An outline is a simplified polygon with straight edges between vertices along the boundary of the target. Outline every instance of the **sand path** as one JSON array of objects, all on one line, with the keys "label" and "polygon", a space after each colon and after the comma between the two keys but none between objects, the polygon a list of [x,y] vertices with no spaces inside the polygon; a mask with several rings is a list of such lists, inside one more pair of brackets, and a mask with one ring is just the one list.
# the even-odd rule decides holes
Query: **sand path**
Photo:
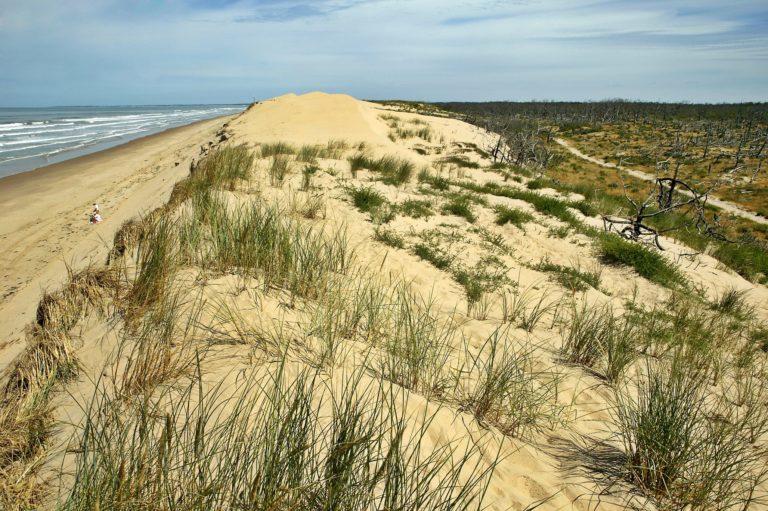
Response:
[{"label": "sand path", "polygon": [[[624,172],[634,177],[645,181],[654,182],[656,177],[650,174],[623,166],[617,165],[583,153],[570,142],[560,138],[554,138],[555,142],[566,149],[572,154],[584,160],[598,165],[605,168],[613,168]],[[756,214],[746,210],[730,202],[726,201],[710,196],[707,201],[707,203],[737,216],[762,224],[768,224],[768,218]],[[683,191],[679,192],[685,195],[692,196],[691,192]]]},{"label": "sand path", "polygon": [[[35,170],[0,179],[0,299],[0,372],[23,348],[24,327],[33,319],[42,291],[58,287],[67,276],[67,267],[78,269],[92,262],[103,263],[115,232],[125,220],[157,207],[166,201],[174,183],[188,174],[190,162],[198,147],[214,137],[215,133],[228,118],[217,118],[196,123],[139,139],[111,149]],[[105,221],[98,225],[88,225],[87,216],[94,201],[100,204]]]}]

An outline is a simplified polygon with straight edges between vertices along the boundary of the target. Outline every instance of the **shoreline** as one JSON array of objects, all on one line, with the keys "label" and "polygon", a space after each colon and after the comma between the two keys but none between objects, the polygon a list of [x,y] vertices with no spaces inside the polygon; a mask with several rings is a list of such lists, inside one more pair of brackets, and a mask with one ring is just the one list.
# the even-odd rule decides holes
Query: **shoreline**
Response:
[{"label": "shoreline", "polygon": [[124,142],[116,145],[70,158],[31,169],[17,172],[4,176],[0,176],[0,193],[3,193],[3,186],[8,183],[15,184],[14,181],[21,181],[22,177],[45,178],[45,174],[58,171],[71,165],[86,164],[92,159],[103,158],[108,157],[123,150],[130,150],[134,147],[149,142],[155,138],[174,133],[184,129],[217,120],[231,118],[239,114],[238,113],[215,117],[208,119],[199,120],[188,124],[173,127],[157,132],[144,135]]}]

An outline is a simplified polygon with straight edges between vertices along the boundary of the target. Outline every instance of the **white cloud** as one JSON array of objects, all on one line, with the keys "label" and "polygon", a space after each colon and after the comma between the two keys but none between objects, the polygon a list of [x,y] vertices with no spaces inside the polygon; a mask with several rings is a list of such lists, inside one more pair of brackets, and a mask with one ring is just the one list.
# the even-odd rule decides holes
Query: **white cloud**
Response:
[{"label": "white cloud", "polygon": [[714,100],[764,99],[768,83],[766,9],[757,1],[734,0],[727,6],[713,0],[648,1],[566,0],[512,1],[488,0],[323,0],[215,1],[126,2],[115,0],[31,0],[24,2],[0,1],[0,62],[6,77],[0,77],[0,100],[8,104],[137,103],[245,101],[293,90],[333,89],[365,97],[392,97],[438,99],[615,98]]}]

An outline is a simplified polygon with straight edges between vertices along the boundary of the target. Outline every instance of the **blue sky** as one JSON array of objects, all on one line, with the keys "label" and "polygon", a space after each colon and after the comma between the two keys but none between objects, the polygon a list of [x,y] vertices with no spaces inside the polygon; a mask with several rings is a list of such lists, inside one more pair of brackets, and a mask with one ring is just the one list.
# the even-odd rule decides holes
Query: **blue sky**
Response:
[{"label": "blue sky", "polygon": [[768,101],[768,0],[253,0],[0,0],[0,106],[143,104],[245,102],[291,92],[323,91],[348,93],[361,98],[395,98],[428,100],[627,99],[685,101]]}]

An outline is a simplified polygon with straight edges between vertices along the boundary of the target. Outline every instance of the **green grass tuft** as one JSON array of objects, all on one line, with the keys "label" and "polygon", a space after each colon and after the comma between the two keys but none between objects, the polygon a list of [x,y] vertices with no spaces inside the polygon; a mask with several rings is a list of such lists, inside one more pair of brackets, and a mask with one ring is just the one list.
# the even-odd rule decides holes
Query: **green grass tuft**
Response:
[{"label": "green grass tuft", "polygon": [[604,263],[627,266],[633,268],[638,274],[652,282],[671,288],[685,286],[687,281],[681,271],[672,263],[668,261],[657,252],[643,245],[625,240],[614,234],[604,233],[599,236],[597,243],[598,255]]},{"label": "green grass tuft", "polygon": [[459,216],[471,223],[475,222],[477,218],[473,211],[472,202],[470,199],[464,196],[458,196],[453,198],[447,203],[442,206],[441,211],[443,214]]},{"label": "green grass tuft", "polygon": [[525,223],[533,221],[534,219],[533,215],[525,211],[519,209],[506,207],[507,206],[498,206],[495,208],[496,216],[495,224],[499,225],[512,224],[519,228],[523,227]]}]

